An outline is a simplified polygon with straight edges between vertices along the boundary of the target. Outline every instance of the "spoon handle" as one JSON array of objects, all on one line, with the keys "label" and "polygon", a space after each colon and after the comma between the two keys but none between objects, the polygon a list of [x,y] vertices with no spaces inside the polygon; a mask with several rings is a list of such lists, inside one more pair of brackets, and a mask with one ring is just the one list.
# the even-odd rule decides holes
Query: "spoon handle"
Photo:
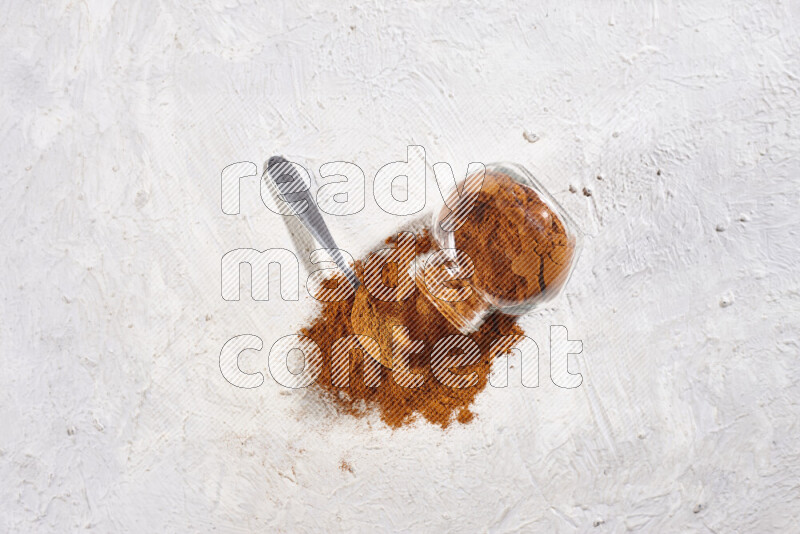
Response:
[{"label": "spoon handle", "polygon": [[281,195],[304,226],[319,244],[330,252],[332,258],[355,290],[358,286],[359,282],[353,270],[347,263],[342,255],[308,189],[293,164],[280,156],[273,156],[268,161],[267,170],[269,175]]}]

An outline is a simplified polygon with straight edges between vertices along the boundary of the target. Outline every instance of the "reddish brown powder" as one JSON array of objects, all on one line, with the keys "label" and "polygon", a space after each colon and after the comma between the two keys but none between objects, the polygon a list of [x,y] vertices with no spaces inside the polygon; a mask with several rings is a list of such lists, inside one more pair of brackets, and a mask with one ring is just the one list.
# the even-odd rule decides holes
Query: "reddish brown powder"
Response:
[{"label": "reddish brown powder", "polygon": [[[420,417],[444,428],[454,421],[465,424],[473,420],[474,414],[470,409],[476,397],[487,385],[491,368],[490,349],[492,343],[502,336],[523,334],[514,317],[495,312],[490,313],[478,330],[468,336],[481,349],[478,362],[457,368],[456,374],[477,375],[477,383],[471,387],[455,388],[443,384],[435,377],[431,368],[431,352],[439,339],[460,333],[443,315],[449,308],[440,304],[438,310],[416,285],[409,297],[397,302],[388,302],[374,298],[362,284],[355,296],[345,301],[324,303],[317,317],[300,332],[318,343],[323,356],[322,369],[315,388],[347,414],[359,417],[374,409],[390,427],[399,427]],[[473,208],[463,226],[454,233],[455,246],[469,255],[474,265],[474,273],[470,280],[451,281],[451,288],[467,284],[501,302],[523,302],[565,282],[574,249],[574,241],[568,236],[564,224],[533,190],[500,173],[487,173]],[[380,347],[380,353],[373,356],[379,361],[380,385],[372,387],[364,382],[364,369],[376,364],[359,346],[349,352],[349,385],[339,388],[331,378],[333,344],[341,338],[356,334],[369,335]],[[414,388],[403,387],[394,380],[392,369],[392,325],[402,325],[408,329],[408,338],[424,342],[424,350],[411,356],[410,371],[424,378],[422,385]],[[477,291],[469,299],[451,304],[452,309],[464,315],[482,305]],[[382,283],[387,287],[398,287],[397,264],[387,263],[381,272]],[[416,235],[416,254],[428,253],[434,245],[426,230]],[[358,277],[364,281],[364,261],[358,261],[355,266]],[[325,286],[332,289],[346,281],[342,277],[326,282]],[[386,242],[394,245],[397,238],[391,237]],[[454,347],[450,354],[460,352]]]},{"label": "reddish brown powder", "polygon": [[467,253],[475,265],[474,285],[478,289],[497,299],[510,303],[525,301],[544,291],[555,290],[565,282],[568,269],[574,250],[574,241],[570,239],[562,221],[534,190],[517,182],[505,174],[487,173],[473,208],[463,226],[456,231],[454,237],[455,247]]},{"label": "reddish brown powder", "polygon": [[[301,333],[313,339],[319,346],[323,355],[322,371],[314,387],[345,413],[358,417],[364,416],[365,410],[376,410],[384,422],[391,427],[398,427],[413,421],[417,415],[434,424],[445,428],[455,420],[461,423],[468,423],[475,417],[470,408],[477,394],[486,387],[490,370],[489,351],[491,342],[500,336],[522,334],[513,317],[496,314],[490,316],[478,331],[468,336],[480,346],[481,356],[477,364],[465,366],[457,370],[457,374],[477,373],[477,385],[461,389],[448,387],[437,380],[430,367],[430,353],[438,340],[458,332],[432,305],[418,290],[407,299],[399,302],[379,302],[377,312],[391,314],[401,319],[402,325],[408,327],[411,339],[423,341],[425,349],[420,353],[411,356],[411,371],[425,376],[424,384],[415,388],[405,388],[394,382],[391,369],[382,366],[380,386],[368,387],[363,380],[364,356],[360,349],[351,350],[349,387],[336,387],[331,380],[331,347],[341,337],[354,334],[351,319],[354,298],[339,302],[324,303],[317,317]],[[426,230],[417,236],[417,254],[430,250],[431,240]]]},{"label": "reddish brown powder", "polygon": [[354,473],[354,471],[351,465],[345,460],[341,460],[340,465],[340,470],[344,472],[347,472]]}]

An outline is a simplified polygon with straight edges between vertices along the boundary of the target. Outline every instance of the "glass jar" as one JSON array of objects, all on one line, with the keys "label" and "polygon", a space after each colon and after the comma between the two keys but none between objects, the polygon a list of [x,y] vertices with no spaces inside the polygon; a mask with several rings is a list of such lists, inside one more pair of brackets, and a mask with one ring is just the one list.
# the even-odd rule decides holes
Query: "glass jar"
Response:
[{"label": "glass jar", "polygon": [[581,235],[574,221],[527,169],[516,163],[494,163],[485,166],[485,172],[473,172],[453,190],[444,192],[445,205],[434,213],[431,234],[438,248],[416,258],[415,281],[418,288],[459,331],[468,334],[477,330],[489,314],[495,311],[510,315],[522,315],[557,296],[565,285],[574,267],[581,246]]}]

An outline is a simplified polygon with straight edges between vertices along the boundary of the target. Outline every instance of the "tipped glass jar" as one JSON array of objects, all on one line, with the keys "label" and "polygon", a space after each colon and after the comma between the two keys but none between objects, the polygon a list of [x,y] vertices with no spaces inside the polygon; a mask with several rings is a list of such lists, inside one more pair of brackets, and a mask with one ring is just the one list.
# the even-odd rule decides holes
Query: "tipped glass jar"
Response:
[{"label": "tipped glass jar", "polygon": [[432,237],[439,248],[416,258],[416,286],[461,333],[468,334],[478,329],[487,315],[494,311],[510,315],[522,315],[556,296],[565,285],[573,269],[580,248],[580,234],[575,224],[561,207],[527,169],[515,163],[497,163],[486,165],[485,172],[472,173],[452,190],[445,192],[445,205],[433,215]]}]

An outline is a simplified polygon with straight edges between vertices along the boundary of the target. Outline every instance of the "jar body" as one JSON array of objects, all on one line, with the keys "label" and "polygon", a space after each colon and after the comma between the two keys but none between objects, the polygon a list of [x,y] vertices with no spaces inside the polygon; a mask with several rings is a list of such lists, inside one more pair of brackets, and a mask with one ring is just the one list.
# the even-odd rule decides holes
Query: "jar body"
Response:
[{"label": "jar body", "polygon": [[[522,315],[560,294],[572,271],[581,245],[580,233],[574,221],[527,169],[515,163],[495,163],[485,166],[485,173],[472,173],[453,190],[444,193],[445,205],[434,213],[431,233],[441,252],[439,259],[422,267],[423,276],[431,278],[434,271],[442,273],[439,277],[460,278],[458,284],[462,288],[468,286],[470,295],[462,300],[437,299],[435,303],[446,316],[460,315],[462,319],[453,322],[463,332],[474,331],[486,315],[495,310],[511,315]],[[458,297],[463,297],[469,292],[461,291]],[[477,324],[474,328],[463,326]]]}]

